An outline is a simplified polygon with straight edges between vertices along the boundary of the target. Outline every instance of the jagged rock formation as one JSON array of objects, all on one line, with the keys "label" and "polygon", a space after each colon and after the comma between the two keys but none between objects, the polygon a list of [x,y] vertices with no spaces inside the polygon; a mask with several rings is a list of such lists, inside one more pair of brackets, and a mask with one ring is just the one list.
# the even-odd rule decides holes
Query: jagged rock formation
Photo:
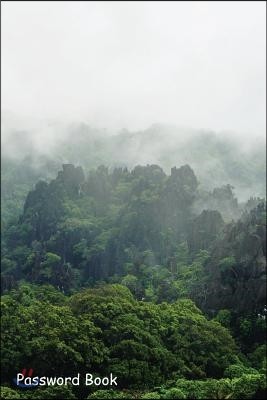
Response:
[{"label": "jagged rock formation", "polygon": [[[264,275],[266,248],[264,243],[265,225],[263,218],[264,209],[262,203],[254,210],[245,213],[241,220],[225,225],[221,215],[217,210],[203,210],[199,215],[195,214],[195,203],[199,200],[198,181],[191,167],[187,165],[172,169],[169,177],[158,165],[137,166],[131,172],[125,168],[117,168],[112,171],[102,165],[85,177],[83,169],[66,163],[56,178],[49,183],[41,180],[27,197],[22,215],[17,223],[10,226],[4,238],[3,253],[3,270],[4,288],[10,288],[16,280],[24,279],[38,283],[50,283],[65,290],[85,284],[92,284],[97,281],[125,275],[130,265],[136,276],[144,263],[154,268],[168,269],[173,276],[163,280],[170,287],[170,282],[177,278],[174,272],[179,270],[179,245],[185,242],[188,247],[188,256],[184,257],[183,265],[190,270],[190,264],[201,250],[207,250],[212,253],[203,274],[195,267],[200,274],[198,284],[194,283],[194,298],[202,308],[208,311],[224,308],[242,310],[246,309],[259,310],[264,304]],[[230,186],[216,192],[218,197],[227,198],[232,205],[236,204]]]},{"label": "jagged rock formation", "polygon": [[265,218],[266,206],[263,201],[254,209],[247,213],[236,223],[232,223],[226,226],[223,234],[215,243],[213,247],[210,260],[206,267],[207,279],[205,283],[205,289],[198,300],[202,308],[208,311],[214,311],[225,308],[239,312],[262,312],[263,308],[266,303],[266,222]]},{"label": "jagged rock formation", "polygon": [[188,237],[188,243],[189,249],[192,254],[196,254],[200,250],[207,250],[209,249],[224,225],[224,222],[221,215],[218,211],[214,210],[203,210],[201,214],[194,219],[190,227],[190,231]]}]

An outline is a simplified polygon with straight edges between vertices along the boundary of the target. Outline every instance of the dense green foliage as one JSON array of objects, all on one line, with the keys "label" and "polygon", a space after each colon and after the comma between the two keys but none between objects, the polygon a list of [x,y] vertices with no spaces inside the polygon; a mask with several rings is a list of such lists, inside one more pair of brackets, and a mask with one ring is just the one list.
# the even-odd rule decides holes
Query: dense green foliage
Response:
[{"label": "dense green foliage", "polygon": [[[162,399],[181,398],[265,398],[265,337],[266,328],[265,263],[266,257],[265,200],[253,197],[244,205],[239,204],[229,184],[210,190],[202,190],[193,170],[189,165],[171,169],[169,176],[157,165],[138,166],[131,170],[124,168],[109,169],[103,166],[90,170],[87,175],[81,167],[65,164],[57,177],[49,182],[41,179],[27,195],[23,210],[19,217],[9,215],[6,207],[4,217],[2,243],[2,384],[2,398],[158,398]],[[74,386],[48,387],[21,391],[10,384],[21,368],[32,368],[40,376],[72,376],[89,372],[102,377],[112,373],[118,377],[118,388]]]},{"label": "dense green foliage", "polygon": [[[234,398],[239,398],[240,393],[245,393],[245,398],[249,398],[248,388],[253,395],[257,390],[262,391],[264,387],[264,379],[258,370],[251,368],[255,363],[246,359],[239,351],[228,330],[216,321],[208,321],[191,300],[180,300],[172,304],[162,303],[158,305],[135,300],[129,290],[120,285],[106,285],[93,289],[88,289],[68,297],[52,287],[24,284],[2,297],[2,362],[5,368],[2,372],[2,382],[7,384],[15,376],[21,365],[30,366],[41,376],[49,376],[53,375],[68,376],[69,371],[74,375],[78,373],[84,374],[88,371],[105,377],[110,371],[118,377],[119,390],[127,388],[132,393],[143,391],[142,398],[148,398],[148,389],[158,387],[158,398],[181,398],[174,395],[180,392],[187,398],[214,398],[213,393],[234,393]],[[74,388],[58,387],[58,393],[66,392],[65,398],[73,398],[88,395],[89,388],[84,387]],[[30,398],[38,398],[40,392],[50,398],[59,395],[50,388],[35,390]],[[21,398],[28,398],[29,390],[21,393]],[[8,389],[12,393],[11,389],[5,388],[3,398],[7,398]],[[97,392],[88,398],[99,398]],[[15,337],[15,332],[19,332],[19,336]]]}]

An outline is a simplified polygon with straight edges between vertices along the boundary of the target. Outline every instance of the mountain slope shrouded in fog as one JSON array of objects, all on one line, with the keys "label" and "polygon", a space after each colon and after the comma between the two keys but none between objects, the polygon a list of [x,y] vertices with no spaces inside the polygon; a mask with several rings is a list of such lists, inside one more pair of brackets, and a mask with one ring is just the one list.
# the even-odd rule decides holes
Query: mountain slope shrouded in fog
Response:
[{"label": "mountain slope shrouded in fog", "polygon": [[[33,396],[51,395],[57,398],[96,398],[115,398],[168,398],[173,395],[189,399],[196,393],[197,398],[213,398],[214,393],[234,394],[234,398],[264,398],[265,386],[264,378],[266,293],[264,289],[266,281],[266,200],[253,196],[243,205],[233,194],[231,184],[203,191],[199,178],[188,164],[172,168],[168,174],[157,164],[128,168],[115,166],[111,171],[103,165],[85,172],[82,167],[64,163],[54,180],[38,180],[32,191],[28,192],[20,216],[6,221],[2,239],[2,269],[1,280],[3,312],[3,344],[2,357],[6,367],[1,377],[6,395],[17,394],[8,385],[15,373],[15,366],[26,361],[41,374],[65,374],[74,361],[74,373],[84,373],[89,369],[96,374],[107,374],[111,371],[119,377],[119,392],[103,390],[91,393],[84,387],[37,389]],[[17,329],[23,344],[16,347]],[[51,351],[56,358],[50,357]]]},{"label": "mountain slope shrouded in fog", "polygon": [[[239,201],[246,201],[251,195],[265,197],[265,148],[263,140],[258,139],[251,143],[239,137],[233,137],[229,134],[200,131],[179,128],[172,126],[154,125],[145,131],[135,132],[124,131],[117,133],[109,133],[103,130],[94,129],[85,124],[75,124],[68,126],[61,126],[52,124],[26,131],[8,130],[4,131],[2,140],[5,148],[2,158],[2,194],[3,218],[13,212],[14,201],[22,206],[28,190],[32,188],[38,179],[50,179],[55,176],[62,163],[73,163],[81,166],[87,171],[102,164],[112,169],[116,167],[126,167],[131,169],[137,165],[160,164],[167,174],[172,166],[188,164],[195,170],[201,185],[200,190],[209,191],[215,187],[214,181],[217,187],[228,184],[232,185]],[[47,131],[47,137],[40,141],[39,128],[44,135]],[[14,200],[14,185],[16,185],[17,194]]]},{"label": "mountain slope shrouded in fog", "polygon": [[[131,277],[140,278],[135,290],[138,298],[146,297],[146,291],[155,279],[153,272],[166,269],[166,288],[160,286],[164,280],[154,286],[154,297],[159,300],[168,299],[170,286],[174,285],[171,297],[175,298],[179,291],[172,282],[180,276],[182,268],[181,263],[192,263],[200,257],[202,266],[196,275],[199,281],[198,299],[194,293],[194,286],[197,281],[186,289],[206,309],[232,308],[239,310],[259,310],[263,308],[265,299],[262,283],[264,283],[266,250],[264,246],[264,222],[265,204],[263,199],[253,197],[241,207],[228,185],[204,193],[199,190],[199,181],[190,166],[173,167],[169,176],[157,165],[137,166],[131,170],[116,167],[111,173],[106,167],[101,166],[84,175],[83,168],[64,163],[63,168],[51,182],[39,181],[33,190],[28,193],[22,214],[16,222],[7,226],[4,237],[3,266],[4,288],[9,286],[9,282],[26,279],[34,283],[51,283],[65,291],[102,280]],[[201,203],[206,204],[206,209],[200,210],[195,205]],[[253,301],[245,297],[246,290],[250,290]],[[146,264],[148,269],[144,278],[141,272]],[[205,259],[204,252],[210,252],[210,259]],[[209,290],[203,289],[210,278]],[[206,284],[201,288],[201,281]]]}]

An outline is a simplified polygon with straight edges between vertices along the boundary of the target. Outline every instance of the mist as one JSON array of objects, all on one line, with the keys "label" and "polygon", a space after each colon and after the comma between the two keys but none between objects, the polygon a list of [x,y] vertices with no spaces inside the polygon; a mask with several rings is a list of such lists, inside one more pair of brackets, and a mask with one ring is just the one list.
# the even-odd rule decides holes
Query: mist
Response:
[{"label": "mist", "polygon": [[[159,164],[168,174],[172,167],[188,164],[193,168],[201,186],[211,191],[215,186],[232,184],[240,200],[245,201],[252,195],[265,196],[266,67],[265,2],[41,2],[25,2],[5,2],[2,8],[2,155],[16,164],[12,179],[24,184],[19,172],[25,170],[31,177],[30,186],[40,178],[53,178],[64,162],[80,165],[87,170],[103,164],[110,168],[126,166],[131,169],[138,165]],[[4,168],[12,170],[13,163]],[[36,169],[29,173],[28,168]]]},{"label": "mist", "polygon": [[5,118],[4,131],[10,126],[21,131],[32,130],[40,142],[45,136],[47,146],[59,134],[56,129],[52,132],[47,126],[77,122],[84,122],[99,129],[114,133],[119,129],[143,130],[156,123],[177,125],[183,127],[220,131],[230,131],[245,138],[265,135],[266,83],[266,41],[265,37],[266,15],[264,2],[42,2],[14,2],[2,3],[2,114]]}]

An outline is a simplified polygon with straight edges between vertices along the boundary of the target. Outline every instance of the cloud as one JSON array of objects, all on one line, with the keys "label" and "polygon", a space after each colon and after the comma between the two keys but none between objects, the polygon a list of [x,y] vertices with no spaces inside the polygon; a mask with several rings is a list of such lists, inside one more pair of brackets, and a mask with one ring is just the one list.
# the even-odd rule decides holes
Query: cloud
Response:
[{"label": "cloud", "polygon": [[37,2],[17,2],[6,2],[2,4],[2,108],[29,119],[40,118],[60,119],[65,121],[84,120],[95,126],[136,129],[143,129],[155,122],[178,124],[195,128],[236,131],[249,135],[265,135],[266,115],[266,39],[265,35],[266,23],[265,2]]}]

